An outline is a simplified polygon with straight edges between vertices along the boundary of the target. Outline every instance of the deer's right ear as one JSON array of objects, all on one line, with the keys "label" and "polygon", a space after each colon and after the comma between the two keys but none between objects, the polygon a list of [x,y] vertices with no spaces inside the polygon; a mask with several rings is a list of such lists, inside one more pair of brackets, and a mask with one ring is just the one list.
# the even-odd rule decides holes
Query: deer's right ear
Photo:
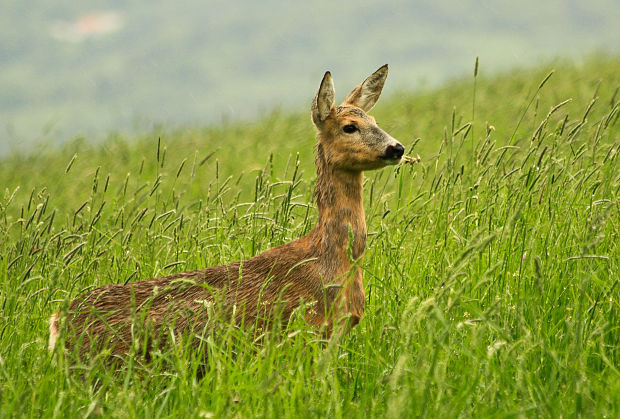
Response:
[{"label": "deer's right ear", "polygon": [[366,112],[370,111],[377,101],[382,91],[388,72],[388,66],[386,63],[376,71],[359,85],[348,95],[343,104],[357,106]]},{"label": "deer's right ear", "polygon": [[335,90],[330,72],[329,71],[325,73],[319,89],[314,99],[312,106],[312,117],[314,124],[318,126],[322,124],[329,115],[334,104],[335,98]]}]

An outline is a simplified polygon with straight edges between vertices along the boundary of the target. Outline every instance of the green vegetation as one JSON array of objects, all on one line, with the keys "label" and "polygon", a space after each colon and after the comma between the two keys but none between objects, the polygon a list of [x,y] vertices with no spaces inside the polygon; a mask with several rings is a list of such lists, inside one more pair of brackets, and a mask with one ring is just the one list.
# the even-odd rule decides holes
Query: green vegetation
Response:
[{"label": "green vegetation", "polygon": [[123,370],[113,374],[94,363],[54,363],[46,350],[47,318],[67,301],[90,287],[168,274],[242,259],[306,233],[317,219],[312,203],[314,137],[308,110],[298,114],[275,113],[256,122],[195,130],[163,131],[130,140],[113,135],[100,145],[79,141],[30,154],[15,153],[0,161],[0,305],[0,411],[3,416],[42,416],[290,417],[537,416],[619,417],[620,413],[620,221],[620,104],[620,60],[600,57],[582,64],[556,63],[554,74],[548,67],[485,78],[480,75],[419,94],[404,93],[380,101],[373,113],[383,128],[423,158],[420,164],[367,173],[365,201],[369,234],[364,269],[367,304],[366,318],[347,337],[326,343],[298,317],[282,332],[272,331],[255,344],[252,334],[231,327],[205,344],[209,355],[204,379],[196,380],[196,355],[178,345],[160,354],[146,367],[129,360]]}]

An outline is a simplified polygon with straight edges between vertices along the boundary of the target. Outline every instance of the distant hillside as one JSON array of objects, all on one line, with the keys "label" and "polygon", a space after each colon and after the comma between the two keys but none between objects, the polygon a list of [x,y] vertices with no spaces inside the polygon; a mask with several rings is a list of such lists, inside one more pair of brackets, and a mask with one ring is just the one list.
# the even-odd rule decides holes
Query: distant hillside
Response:
[{"label": "distant hillside", "polygon": [[342,83],[335,87],[339,93],[350,87],[349,83],[387,62],[392,64],[388,95],[401,88],[414,89],[472,71],[475,56],[480,56],[482,73],[530,64],[543,57],[564,56],[578,58],[594,49],[618,49],[620,10],[615,0],[537,2],[532,0],[517,2],[440,1],[419,3],[400,0],[358,3],[318,1],[309,3],[253,2],[194,2],[187,0],[173,2],[103,4],[92,0],[78,2],[33,0],[28,2],[3,2],[0,9],[0,154],[12,146],[45,140],[57,142],[78,134],[101,139],[110,130],[149,129],[155,124],[175,125],[191,123],[196,125],[257,116],[279,106],[306,106],[321,74],[329,68]]},{"label": "distant hillside", "polygon": [[[94,143],[80,137],[61,146],[41,147],[32,152],[19,152],[0,159],[0,185],[11,191],[20,186],[18,197],[25,199],[31,190],[45,189],[56,198],[56,204],[70,208],[78,206],[90,189],[95,169],[102,180],[108,175],[112,183],[120,183],[128,173],[132,173],[132,182],[152,182],[158,172],[173,177],[181,164],[201,181],[194,184],[192,192],[198,200],[211,180],[216,169],[221,177],[234,176],[248,195],[254,189],[253,171],[262,169],[272,153],[271,166],[278,170],[289,164],[296,154],[300,153],[300,167],[309,182],[314,174],[313,148],[316,141],[307,106],[293,113],[275,111],[253,122],[239,122],[200,128],[189,127],[180,129],[163,126],[140,136],[127,136],[110,133],[107,140]],[[526,70],[514,70],[493,76],[479,75],[476,81],[475,115],[472,115],[473,95],[473,75],[447,83],[441,87],[416,93],[393,91],[391,97],[382,98],[372,112],[379,124],[405,145],[408,150],[420,154],[427,163],[438,153],[452,124],[458,127],[474,119],[473,134],[478,138],[484,135],[487,124],[493,126],[492,139],[500,145],[525,142],[550,108],[567,99],[572,101],[561,108],[573,120],[584,112],[585,105],[594,99],[601,112],[620,101],[620,57],[600,57],[576,65],[564,60]],[[335,75],[335,86],[351,85],[356,81]],[[159,141],[162,163],[167,169],[158,168],[154,157],[158,150]],[[553,73],[539,94],[535,94],[538,85],[552,70]],[[67,183],[63,174],[71,160],[71,181]],[[532,100],[527,116],[519,126],[517,122]],[[340,89],[341,99],[345,90]]]}]

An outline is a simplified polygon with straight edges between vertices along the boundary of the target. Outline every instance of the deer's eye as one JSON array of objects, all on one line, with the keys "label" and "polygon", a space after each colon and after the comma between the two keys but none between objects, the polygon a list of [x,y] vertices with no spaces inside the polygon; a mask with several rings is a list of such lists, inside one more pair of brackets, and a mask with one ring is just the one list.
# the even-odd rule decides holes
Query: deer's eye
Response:
[{"label": "deer's eye", "polygon": [[354,125],[352,124],[347,124],[349,125],[346,125],[342,128],[345,133],[353,133],[359,129]]}]

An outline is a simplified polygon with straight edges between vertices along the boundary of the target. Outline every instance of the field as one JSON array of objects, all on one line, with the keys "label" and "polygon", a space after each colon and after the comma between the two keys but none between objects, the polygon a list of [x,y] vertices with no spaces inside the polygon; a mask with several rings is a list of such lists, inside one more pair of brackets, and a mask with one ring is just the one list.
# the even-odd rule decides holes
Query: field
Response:
[{"label": "field", "polygon": [[[317,220],[312,197],[314,177],[313,132],[308,109],[295,113],[275,112],[257,121],[196,129],[151,132],[136,139],[111,134],[102,144],[77,139],[64,145],[11,154],[0,161],[0,416],[107,417],[417,417],[498,417],[543,416],[619,417],[620,413],[620,121],[620,59],[613,57],[594,57],[580,64],[563,61],[488,77],[481,71],[432,91],[406,92],[381,99],[372,113],[380,125],[422,162],[366,173],[365,202],[369,236],[363,267],[367,299],[365,319],[348,335],[326,342],[299,317],[257,339],[251,332],[230,327],[204,345],[209,355],[203,380],[196,379],[197,356],[179,343],[142,366],[131,355],[121,372],[102,369],[94,353],[92,361],[73,364],[63,357],[52,358],[47,351],[47,318],[71,299],[95,286],[154,277],[239,260],[306,234]],[[336,79],[337,101],[354,81]]]}]

